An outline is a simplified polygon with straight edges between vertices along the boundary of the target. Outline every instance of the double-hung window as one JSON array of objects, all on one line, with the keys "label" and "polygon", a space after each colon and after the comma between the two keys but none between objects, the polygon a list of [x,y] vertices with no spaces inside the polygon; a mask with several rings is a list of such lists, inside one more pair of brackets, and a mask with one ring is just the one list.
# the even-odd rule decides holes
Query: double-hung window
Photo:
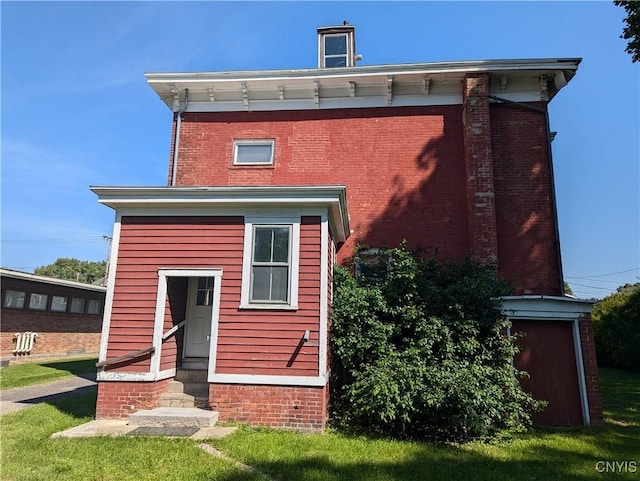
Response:
[{"label": "double-hung window", "polygon": [[300,221],[298,217],[290,223],[269,223],[257,218],[255,223],[249,220],[245,225],[245,243],[243,267],[243,281],[241,299],[241,308],[276,308],[295,309],[297,304],[298,269]]},{"label": "double-hung window", "polygon": [[291,226],[254,226],[253,235],[253,249],[252,256],[250,298],[250,302],[283,303],[288,303],[289,299],[290,246]]}]

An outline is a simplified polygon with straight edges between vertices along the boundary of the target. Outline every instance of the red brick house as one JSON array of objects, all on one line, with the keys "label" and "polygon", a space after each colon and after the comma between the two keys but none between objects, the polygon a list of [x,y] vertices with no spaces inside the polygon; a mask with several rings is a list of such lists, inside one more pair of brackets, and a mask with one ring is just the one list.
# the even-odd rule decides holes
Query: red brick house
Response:
[{"label": "red brick house", "polygon": [[405,238],[410,246],[431,249],[444,259],[474,255],[496,264],[518,293],[503,302],[514,329],[529,332],[517,363],[532,373],[528,386],[536,396],[551,401],[537,421],[554,424],[587,424],[600,421],[601,413],[588,303],[564,297],[554,193],[547,105],[575,74],[581,59],[488,60],[356,67],[353,26],[319,28],[319,68],[300,70],[147,74],[148,83],[174,113],[167,187],[92,187],[100,202],[114,209],[116,214],[100,359],[97,417],[124,417],[137,410],[156,406],[180,371],[196,368],[206,371],[205,403],[224,419],[276,426],[323,428],[326,422],[329,372],[328,353],[332,265],[351,257],[358,242],[373,247],[396,246]]},{"label": "red brick house", "polygon": [[97,355],[99,350],[103,309],[106,291],[105,287],[26,273],[2,268],[0,272],[2,307],[2,321],[0,325],[0,354],[3,365],[52,359]]}]

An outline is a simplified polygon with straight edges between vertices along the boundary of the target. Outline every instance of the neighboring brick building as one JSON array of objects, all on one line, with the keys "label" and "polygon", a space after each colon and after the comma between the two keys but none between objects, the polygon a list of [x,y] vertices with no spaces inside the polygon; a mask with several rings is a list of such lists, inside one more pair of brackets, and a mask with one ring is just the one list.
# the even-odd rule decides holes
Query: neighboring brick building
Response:
[{"label": "neighboring brick building", "polygon": [[354,30],[349,25],[319,29],[319,69],[237,72],[147,74],[148,82],[175,114],[167,187],[93,187],[101,202],[117,211],[100,360],[105,364],[99,373],[98,417],[118,417],[155,404],[167,381],[195,357],[208,369],[209,403],[223,418],[277,426],[321,428],[326,424],[329,370],[327,349],[332,264],[350,258],[359,242],[372,247],[396,246],[403,240],[447,260],[472,255],[495,264],[517,291],[503,303],[517,330],[527,330],[529,341],[516,362],[533,372],[530,387],[536,396],[550,400],[550,405],[537,421],[555,424],[588,424],[601,418],[588,303],[564,297],[556,217],[547,104],[576,73],[580,59],[549,59],[452,62],[354,67]]},{"label": "neighboring brick building", "polygon": [[102,318],[106,289],[105,287],[58,279],[6,269],[0,269],[2,304],[2,317],[0,327],[0,353],[3,364],[9,363],[30,362],[46,359],[55,359],[68,357],[97,355],[99,350]]}]

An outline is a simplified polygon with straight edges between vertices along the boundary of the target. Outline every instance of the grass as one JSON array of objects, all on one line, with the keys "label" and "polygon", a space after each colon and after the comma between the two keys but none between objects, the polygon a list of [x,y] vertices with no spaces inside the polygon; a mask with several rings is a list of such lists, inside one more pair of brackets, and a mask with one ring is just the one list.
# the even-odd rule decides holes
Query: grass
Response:
[{"label": "grass", "polygon": [[0,368],[0,390],[49,382],[80,375],[84,375],[96,372],[96,358],[88,358],[63,361],[54,361],[35,363],[22,364]]},{"label": "grass", "polygon": [[[581,481],[638,479],[640,468],[640,375],[617,370],[601,370],[601,380],[607,424],[603,427],[589,428],[540,429],[493,443],[473,443],[450,445],[343,436],[335,433],[320,435],[244,427],[227,439],[207,441],[233,458],[255,467],[276,480],[358,481],[451,480],[558,480]],[[54,404],[43,404],[1,417],[2,451],[2,471],[0,478],[7,481],[38,480],[213,480],[228,481],[261,479],[256,475],[240,471],[230,463],[206,454],[192,440],[144,437],[134,438],[48,439],[51,433],[91,420],[95,403],[94,394],[59,401]],[[596,470],[597,461],[636,461],[638,472],[601,473]]]}]

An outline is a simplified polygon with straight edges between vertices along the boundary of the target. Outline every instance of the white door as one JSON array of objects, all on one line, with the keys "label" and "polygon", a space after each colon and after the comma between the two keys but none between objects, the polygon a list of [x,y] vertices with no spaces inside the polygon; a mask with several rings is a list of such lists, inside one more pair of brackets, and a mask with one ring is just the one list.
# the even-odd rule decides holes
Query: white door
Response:
[{"label": "white door", "polygon": [[211,333],[213,298],[214,300],[214,277],[193,277],[189,279],[189,285],[187,309],[187,316],[184,351],[184,357],[191,357],[208,358]]}]

